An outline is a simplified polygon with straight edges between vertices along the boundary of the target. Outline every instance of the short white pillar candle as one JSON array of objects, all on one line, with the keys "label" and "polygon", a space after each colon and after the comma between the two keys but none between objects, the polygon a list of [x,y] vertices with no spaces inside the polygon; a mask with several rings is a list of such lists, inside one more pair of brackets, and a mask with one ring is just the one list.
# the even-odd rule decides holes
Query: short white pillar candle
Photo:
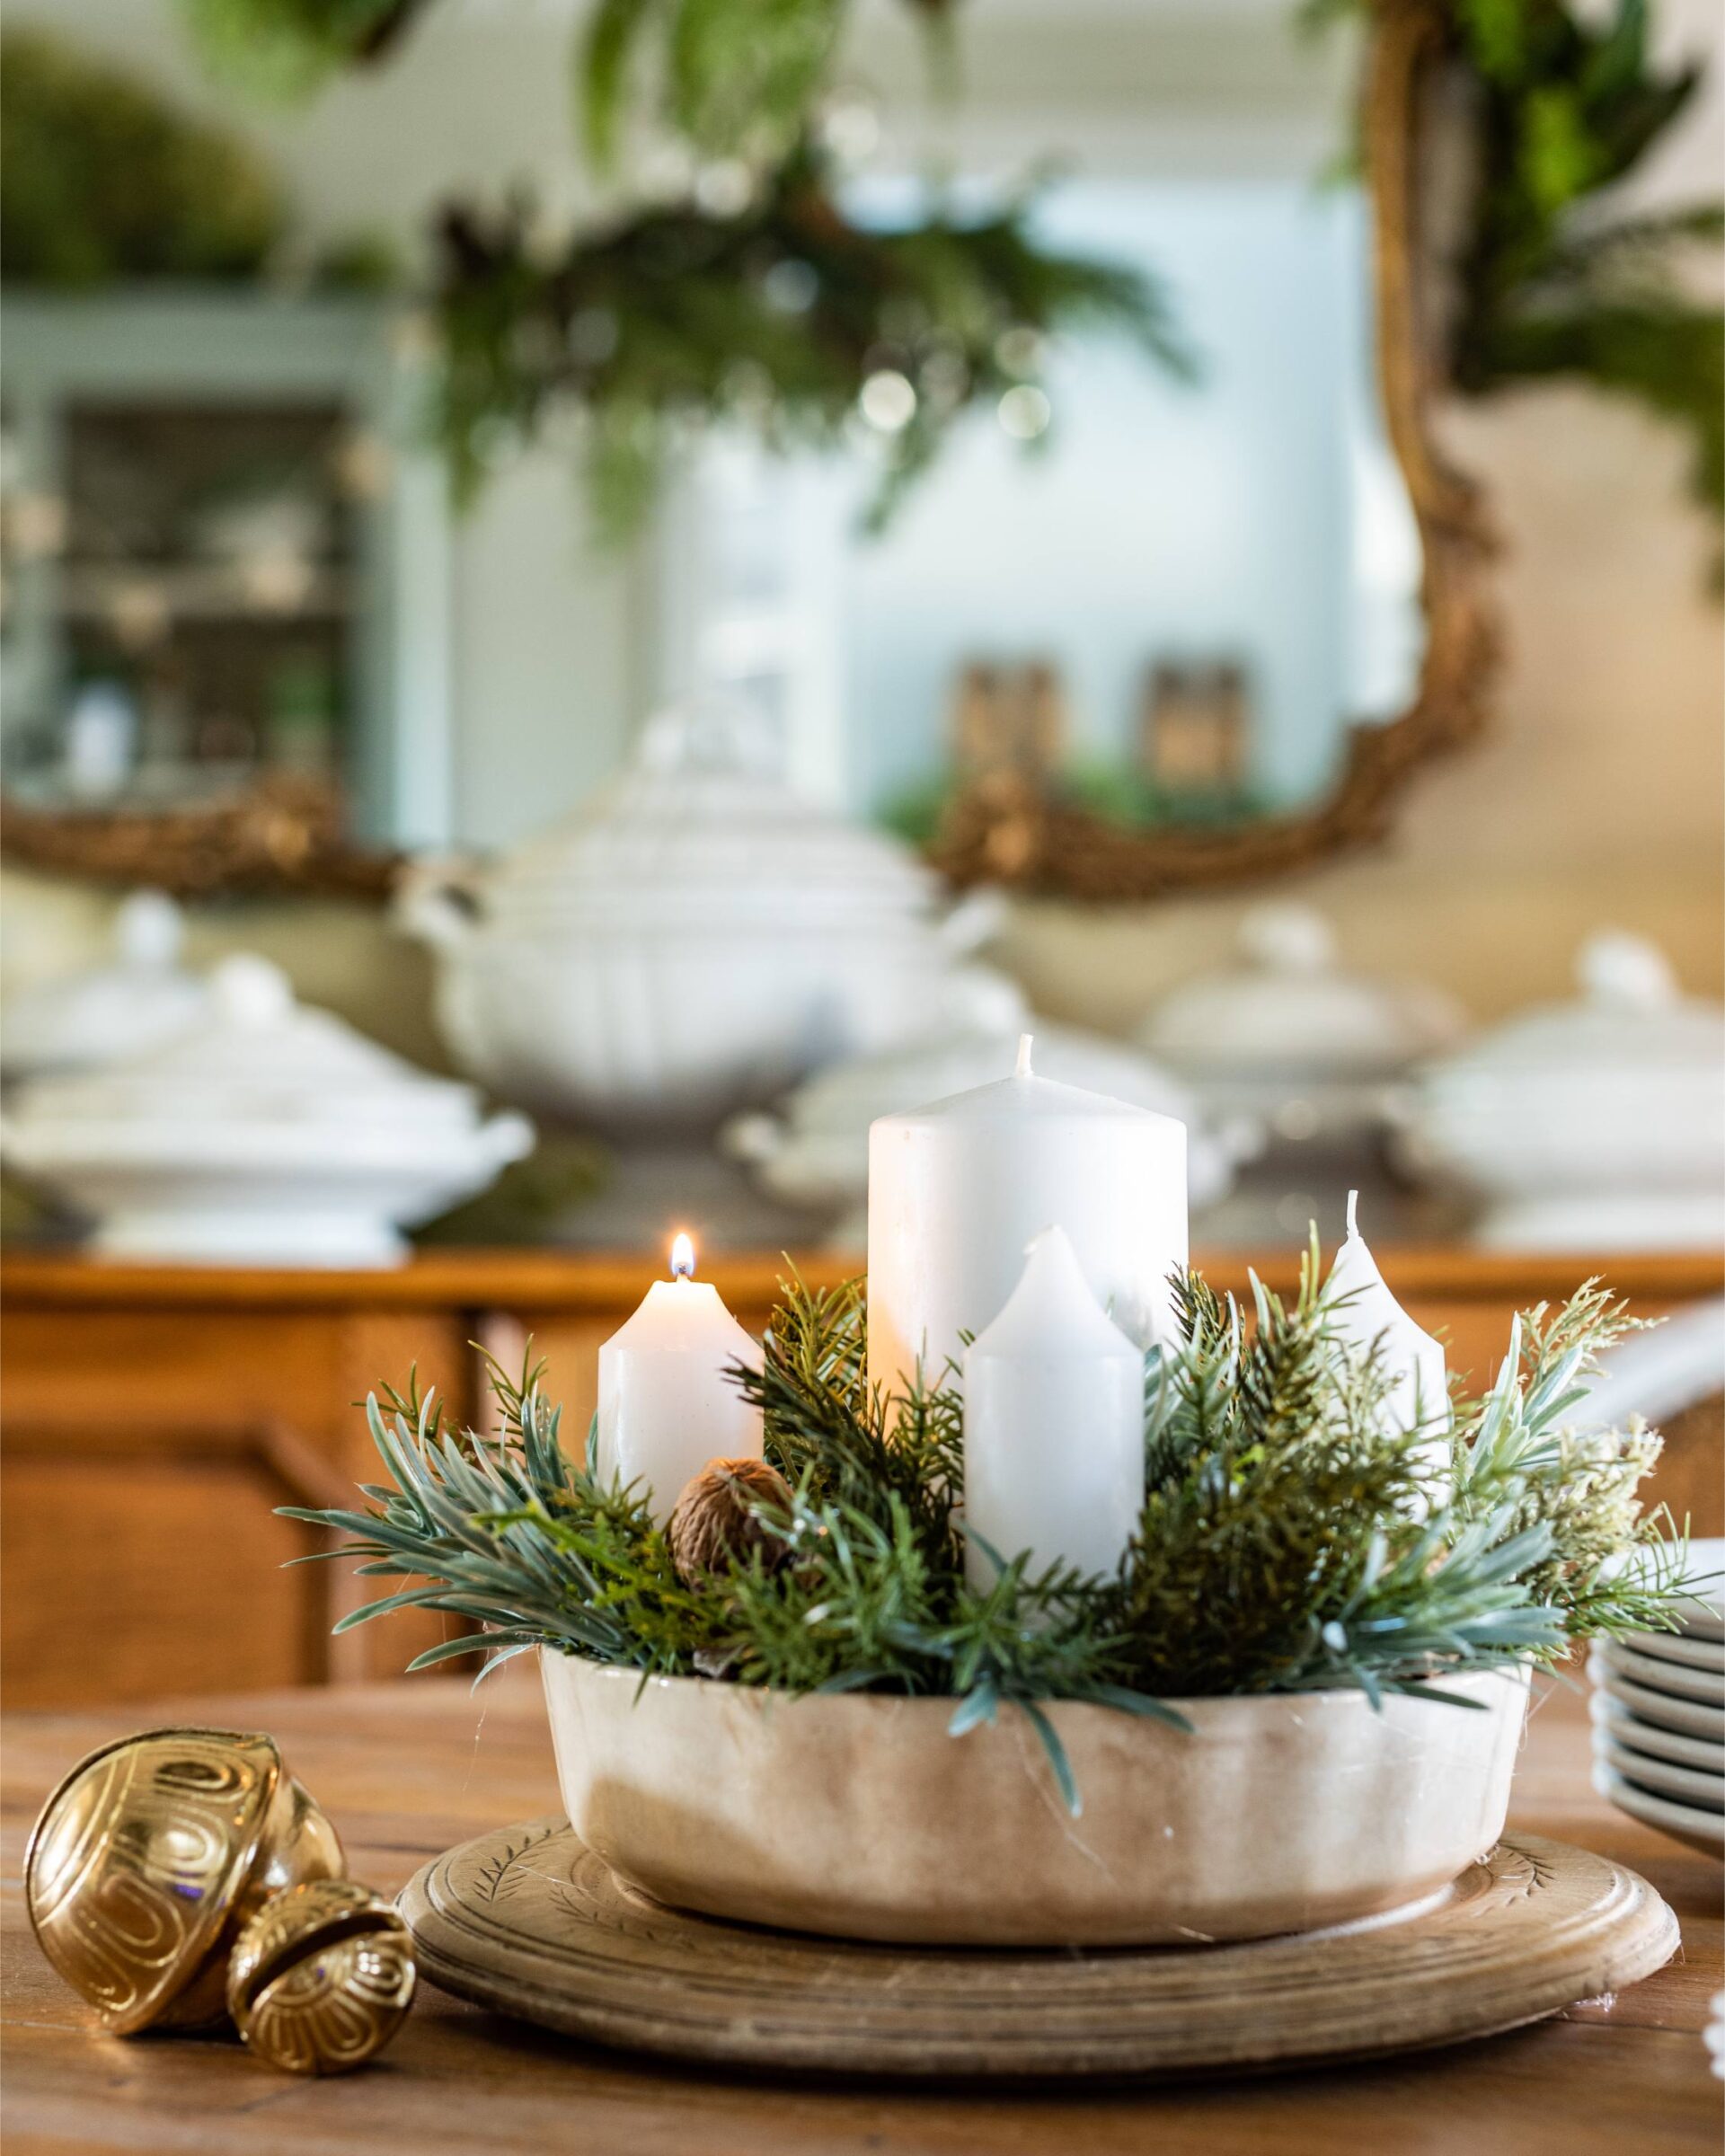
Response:
[{"label": "short white pillar candle", "polygon": [[871,1383],[902,1397],[920,1364],[927,1385],[939,1384],[946,1365],[999,1313],[1017,1283],[1027,1242],[1049,1221],[1060,1222],[1088,1285],[1120,1328],[1140,1347],[1172,1334],[1170,1274],[1188,1259],[1186,1127],[1174,1118],[1034,1075],[1027,1034],[1012,1075],[916,1109],[878,1118],[870,1131],[868,1252],[869,1374]]},{"label": "short white pillar candle", "polygon": [[760,1346],[731,1316],[712,1284],[694,1279],[694,1256],[689,1237],[679,1233],[671,1249],[672,1277],[654,1283],[635,1312],[599,1349],[597,1466],[600,1481],[636,1484],[648,1498],[654,1520],[663,1525],[686,1483],[713,1458],[759,1457],[763,1452],[762,1412],[746,1401],[727,1372],[737,1363],[758,1371],[763,1359]]},{"label": "short white pillar candle", "polygon": [[[1028,1577],[1059,1561],[1094,1575],[1116,1569],[1137,1527],[1145,1497],[1144,1352],[1104,1312],[1084,1276],[1071,1241],[1060,1227],[1048,1227],[1031,1241],[1019,1283],[997,1316],[964,1356],[964,1519],[1006,1562],[1029,1551]],[[967,1547],[966,1573],[972,1586],[985,1592],[997,1574],[989,1556],[973,1540]]]},{"label": "short white pillar candle", "polygon": [[1420,1436],[1428,1441],[1420,1449],[1435,1467],[1447,1467],[1451,1421],[1446,1356],[1441,1343],[1420,1329],[1395,1300],[1358,1226],[1358,1192],[1349,1192],[1347,1215],[1348,1234],[1335,1259],[1324,1289],[1332,1337],[1360,1351],[1376,1348],[1380,1367],[1389,1383],[1382,1409],[1386,1428]]}]

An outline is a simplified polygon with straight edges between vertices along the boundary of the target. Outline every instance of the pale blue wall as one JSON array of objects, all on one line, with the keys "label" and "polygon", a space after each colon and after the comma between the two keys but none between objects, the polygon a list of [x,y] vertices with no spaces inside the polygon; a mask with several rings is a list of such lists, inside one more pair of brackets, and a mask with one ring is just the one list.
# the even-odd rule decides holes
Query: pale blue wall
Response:
[{"label": "pale blue wall", "polygon": [[1369,381],[1365,216],[1353,191],[1277,181],[1071,181],[1048,199],[1040,223],[1052,240],[1158,273],[1205,365],[1201,384],[1182,387],[1121,342],[1093,340],[1057,358],[1050,378],[1056,427],[1044,455],[1028,459],[987,415],[971,419],[884,540],[853,551],[843,598],[844,675],[853,800],[878,802],[927,772],[942,731],[953,668],[969,653],[1054,653],[1063,668],[1077,738],[1085,750],[1122,752],[1130,738],[1146,667],[1157,656],[1237,654],[1250,666],[1259,702],[1259,784],[1277,799],[1309,796],[1331,773],[1359,661],[1354,505],[1363,391]]}]

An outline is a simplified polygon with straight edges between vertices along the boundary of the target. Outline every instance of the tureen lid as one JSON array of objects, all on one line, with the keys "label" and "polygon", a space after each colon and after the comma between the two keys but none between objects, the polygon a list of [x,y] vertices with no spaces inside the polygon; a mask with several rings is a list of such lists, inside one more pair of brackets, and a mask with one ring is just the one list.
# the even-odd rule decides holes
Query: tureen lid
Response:
[{"label": "tureen lid", "polygon": [[1013,1065],[1023,1029],[1033,1023],[1037,1074],[1060,1083],[1172,1118],[1187,1126],[1189,1189],[1193,1205],[1207,1204],[1231,1181],[1234,1158],[1250,1148],[1245,1131],[1207,1128],[1199,1106],[1184,1085],[1140,1050],[1108,1038],[1034,1019],[1022,1007],[1005,1026],[971,1023],[951,1026],[903,1047],[834,1064],[804,1081],[783,1102],[778,1118],[755,1116],[738,1118],[726,1131],[730,1150],[745,1159],[836,1144],[854,1149],[858,1188],[866,1180],[867,1130],[875,1119],[994,1082]]},{"label": "tureen lid", "polygon": [[1333,930],[1324,915],[1304,905],[1278,902],[1253,908],[1240,923],[1238,962],[1174,987],[1154,1006],[1137,1033],[1141,1045],[1177,1071],[1196,1078],[1296,1074],[1337,1079],[1382,1079],[1457,1039],[1464,1021],[1450,999],[1430,987],[1352,973],[1339,962]]},{"label": "tureen lid", "polygon": [[[965,1026],[937,1033],[897,1050],[860,1057],[829,1066],[801,1083],[785,1103],[790,1121],[801,1132],[838,1133],[865,1127],[875,1119],[989,1083],[1012,1069],[1022,1029],[1016,1023],[1009,1029]],[[1025,1017],[1024,1026],[1033,1023],[1037,1075],[1189,1123],[1196,1118],[1197,1107],[1190,1091],[1142,1052],[1103,1037]]]},{"label": "tureen lid", "polygon": [[33,985],[7,999],[0,1026],[0,1064],[8,1076],[96,1067],[154,1047],[190,1029],[208,1011],[208,993],[203,982],[177,963],[184,927],[180,910],[164,894],[146,889],[131,894],[117,909],[112,928],[112,954],[93,967]]},{"label": "tureen lid", "polygon": [[688,920],[697,905],[702,917],[739,912],[908,913],[922,911],[933,895],[937,879],[902,844],[881,833],[844,822],[810,804],[777,776],[750,715],[728,703],[704,702],[667,711],[648,723],[631,766],[574,814],[508,855],[483,880],[482,904],[488,917],[520,923],[581,917]]},{"label": "tureen lid", "polygon": [[470,1127],[477,1116],[473,1088],[422,1073],[328,1012],[299,1005],[281,968],[259,956],[237,955],[223,960],[209,975],[207,1008],[199,1023],[170,1041],[102,1070],[35,1080],[22,1089],[13,1118],[19,1129],[70,1125],[329,1126],[349,1130],[357,1123],[444,1129]]},{"label": "tureen lid", "polygon": [[1647,940],[1620,931],[1601,931],[1584,942],[1575,962],[1578,998],[1535,1008],[1488,1032],[1459,1054],[1436,1065],[1429,1075],[1438,1082],[1455,1077],[1567,1079],[1631,1073],[1645,1076],[1682,1072],[1717,1077],[1725,1060],[1725,1006],[1682,994],[1664,952]]}]

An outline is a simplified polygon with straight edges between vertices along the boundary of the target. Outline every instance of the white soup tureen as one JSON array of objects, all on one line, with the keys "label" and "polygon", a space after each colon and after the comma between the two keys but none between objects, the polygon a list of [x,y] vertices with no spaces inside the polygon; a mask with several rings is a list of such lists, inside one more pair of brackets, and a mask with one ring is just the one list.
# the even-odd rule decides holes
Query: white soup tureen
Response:
[{"label": "white soup tureen", "polygon": [[1478,1237],[1499,1247],[1554,1250],[1716,1247],[1725,1239],[1725,1007],[1682,994],[1662,953],[1650,943],[1623,932],[1603,932],[1585,944],[1578,959],[1579,1000],[1535,1009],[1423,1073],[1405,1112],[1402,1148],[1414,1170],[1454,1178],[1486,1202]]},{"label": "white soup tureen", "polygon": [[725,707],[665,712],[648,727],[633,764],[579,812],[465,883],[423,867],[403,887],[402,918],[438,955],[437,1007],[443,1031],[458,1062],[493,1091],[544,1115],[595,1126],[615,1136],[710,1130],[730,1111],[769,1100],[813,1067],[907,1038],[951,1008],[960,955],[989,931],[998,908],[967,906],[936,924],[937,880],[897,841],[826,816],[787,788],[752,748],[745,720]]},{"label": "white soup tureen", "polygon": [[99,1071],[36,1080],[20,1088],[0,1127],[0,1151],[7,1166],[40,1183],[94,1222],[93,1248],[106,1257],[219,1263],[369,1265],[392,1261],[403,1252],[399,1227],[429,1218],[488,1185],[501,1167],[531,1150],[532,1127],[515,1113],[482,1120],[473,1088],[419,1072],[329,1013],[296,1005],[286,976],[263,959],[239,955],[214,968],[207,1018],[170,1043]]},{"label": "white soup tureen", "polygon": [[1237,961],[1172,988],[1151,1010],[1137,1033],[1140,1046],[1194,1089],[1213,1114],[1257,1118],[1271,1142],[1344,1149],[1368,1141],[1382,1128],[1395,1085],[1418,1061],[1453,1046],[1463,1031],[1462,1015],[1449,999],[1432,987],[1354,972],[1340,962],[1331,925],[1322,915],[1303,905],[1278,901],[1253,908],[1241,921]]},{"label": "white soup tureen", "polygon": [[0,1074],[9,1082],[58,1072],[91,1069],[119,1061],[179,1037],[207,1018],[210,1001],[206,982],[177,963],[184,924],[179,908],[163,893],[140,889],[123,901],[114,915],[111,953],[96,965],[34,983],[8,997],[0,1014]]},{"label": "white soup tureen", "polygon": [[894,1050],[838,1063],[809,1078],[783,1100],[774,1112],[745,1113],[727,1124],[721,1140],[730,1155],[748,1163],[763,1189],[791,1206],[845,1213],[832,1238],[841,1243],[861,1240],[867,1187],[870,1126],[876,1118],[969,1090],[1012,1068],[1021,1035],[1033,1031],[1037,1070],[1043,1076],[1174,1118],[1187,1126],[1189,1203],[1199,1212],[1223,1196],[1233,1181],[1236,1163],[1253,1151],[1257,1135],[1249,1124],[1217,1127],[1208,1121],[1194,1094],[1142,1052],[1108,1038],[1032,1018],[1020,996],[1009,993],[992,1023],[949,1025]]}]

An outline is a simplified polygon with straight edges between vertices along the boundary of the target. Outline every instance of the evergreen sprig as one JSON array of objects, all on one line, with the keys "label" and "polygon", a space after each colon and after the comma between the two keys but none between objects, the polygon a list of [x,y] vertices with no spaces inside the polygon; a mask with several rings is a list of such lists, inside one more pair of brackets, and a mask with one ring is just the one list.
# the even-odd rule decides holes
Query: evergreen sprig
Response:
[{"label": "evergreen sprig", "polygon": [[[967,1578],[959,1374],[889,1405],[866,1379],[866,1304],[860,1282],[826,1292],[786,1282],[758,1369],[730,1375],[763,1409],[765,1452],[787,1480],[788,1499],[752,1506],[761,1537],[746,1554],[693,1583],[679,1577],[641,1492],[600,1480],[593,1435],[579,1464],[564,1452],[540,1365],[488,1373],[500,1411],[497,1436],[452,1432],[414,1383],[368,1400],[367,1418],[390,1480],[363,1487],[365,1509],[288,1509],[288,1516],[337,1530],[363,1574],[412,1581],[341,1619],[341,1630],[404,1607],[437,1609],[483,1628],[484,1669],[535,1644],[652,1674],[707,1677],[796,1693],[859,1690],[951,1698],[955,1735],[1015,1707],[1039,1731],[1070,1803],[1078,1798],[1047,1702],[1080,1700],[1183,1725],[1180,1699],[1341,1687],[1446,1701],[1446,1675],[1558,1659],[1583,1637],[1668,1625],[1684,1556],[1667,1517],[1642,1515],[1637,1491],[1659,1447],[1646,1429],[1588,1430],[1582,1414],[1593,1358],[1630,1321],[1592,1282],[1555,1313],[1541,1307],[1517,1319],[1503,1370],[1482,1399],[1455,1402],[1446,1473],[1437,1429],[1403,1430],[1388,1416],[1382,1357],[1340,1337],[1314,1241],[1289,1303],[1254,1282],[1248,1312],[1190,1272],[1176,1278],[1178,1341],[1146,1360],[1146,1498],[1136,1537],[1117,1573],[1095,1577],[981,1545],[988,1585]],[[417,1657],[416,1668],[474,1650],[466,1633]]]}]

